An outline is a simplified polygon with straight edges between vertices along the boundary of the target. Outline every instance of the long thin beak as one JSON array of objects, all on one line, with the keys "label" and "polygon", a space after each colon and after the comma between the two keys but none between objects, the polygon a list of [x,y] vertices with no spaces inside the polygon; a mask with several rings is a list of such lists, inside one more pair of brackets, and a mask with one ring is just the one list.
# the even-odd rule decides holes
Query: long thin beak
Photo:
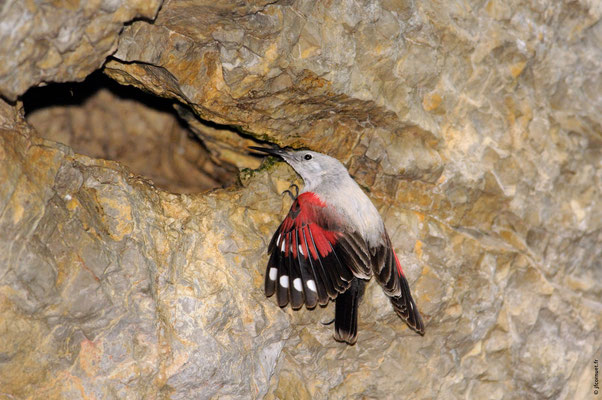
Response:
[{"label": "long thin beak", "polygon": [[278,148],[258,147],[253,146],[249,146],[249,149],[255,150],[260,152],[265,153],[276,156],[281,157],[286,153],[286,151],[282,149]]}]

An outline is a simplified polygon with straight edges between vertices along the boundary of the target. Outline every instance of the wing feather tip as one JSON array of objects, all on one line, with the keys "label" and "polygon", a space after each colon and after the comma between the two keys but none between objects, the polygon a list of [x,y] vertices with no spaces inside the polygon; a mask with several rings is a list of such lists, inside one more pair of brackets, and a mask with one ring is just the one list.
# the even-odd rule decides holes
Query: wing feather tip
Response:
[{"label": "wing feather tip", "polygon": [[274,294],[275,290],[275,287],[269,286],[268,285],[267,281],[266,284],[264,288],[264,290],[266,297],[270,297]]}]

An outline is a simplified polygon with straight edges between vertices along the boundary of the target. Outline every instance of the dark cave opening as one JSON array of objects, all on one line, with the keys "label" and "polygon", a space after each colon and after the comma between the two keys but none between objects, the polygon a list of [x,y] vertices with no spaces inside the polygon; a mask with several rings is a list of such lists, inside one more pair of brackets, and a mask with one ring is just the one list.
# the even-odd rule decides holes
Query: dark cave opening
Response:
[{"label": "dark cave opening", "polygon": [[[99,71],[95,71],[82,82],[52,83],[45,86],[32,88],[22,96],[26,119],[41,137],[68,145],[76,152],[91,157],[117,161],[128,167],[133,173],[152,180],[157,187],[175,193],[189,193],[230,186],[237,180],[238,168],[226,160],[222,160],[210,151],[205,144],[173,107],[173,101],[158,97],[131,86],[122,86]],[[213,130],[212,123],[201,122]]]}]

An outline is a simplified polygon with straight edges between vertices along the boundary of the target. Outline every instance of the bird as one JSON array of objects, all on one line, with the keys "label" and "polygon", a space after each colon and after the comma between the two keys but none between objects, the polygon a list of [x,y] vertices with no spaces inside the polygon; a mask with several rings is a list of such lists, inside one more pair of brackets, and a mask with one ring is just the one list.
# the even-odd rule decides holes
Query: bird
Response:
[{"label": "bird", "polygon": [[273,235],[268,247],[269,258],[265,275],[265,295],[270,298],[275,292],[278,305],[285,308],[289,303],[295,311],[305,305],[309,309],[325,305],[331,300],[335,300],[334,337],[336,341],[353,345],[357,342],[358,309],[367,281],[374,276],[393,306],[394,311],[409,327],[420,335],[424,335],[424,323],[412,295],[406,278],[380,214],[369,198],[351,176],[343,164],[335,158],[315,151],[286,148],[249,146],[250,149],[281,158],[292,167],[304,182],[303,188],[295,196],[288,192],[294,200],[289,212]]}]

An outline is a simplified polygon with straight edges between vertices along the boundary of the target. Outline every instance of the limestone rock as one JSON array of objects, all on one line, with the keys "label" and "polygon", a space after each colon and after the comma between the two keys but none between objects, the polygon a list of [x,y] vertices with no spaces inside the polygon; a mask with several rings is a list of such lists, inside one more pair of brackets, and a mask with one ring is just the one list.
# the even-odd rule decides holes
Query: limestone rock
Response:
[{"label": "limestone rock", "polygon": [[22,398],[210,398],[216,395],[242,398],[265,395],[290,331],[290,318],[261,294],[261,262],[273,215],[282,213],[280,196],[275,193],[259,203],[255,190],[269,191],[271,179],[265,171],[254,178],[254,188],[235,192],[228,190],[205,195],[176,195],[159,191],[114,162],[93,159],[73,153],[68,147],[33,136],[22,120],[12,123],[25,129],[2,128],[0,134],[1,164],[0,217],[0,329],[3,339],[0,343],[0,386],[2,394]]},{"label": "limestone rock", "polygon": [[[377,160],[392,174],[433,182],[441,175],[441,159],[435,148],[438,140],[433,134],[411,123],[403,122],[392,112],[372,101],[366,101],[362,96],[353,97],[339,90],[320,74],[303,65],[295,65],[300,32],[305,14],[311,11],[313,2],[285,5],[257,2],[247,6],[217,5],[212,2],[174,1],[164,6],[153,24],[138,21],[124,30],[115,58],[107,63],[105,72],[121,83],[135,85],[164,97],[170,97],[190,106],[201,118],[221,124],[237,126],[242,131],[259,139],[272,141],[282,145],[311,146],[346,160],[355,158],[354,173],[375,175],[372,163]],[[151,47],[142,43],[161,43]],[[411,162],[418,158],[420,163]]]},{"label": "limestone rock", "polygon": [[153,19],[163,0],[144,0],[62,1],[49,3],[32,1],[8,0],[3,2],[0,13],[0,95],[13,101],[30,87],[45,82],[81,81],[92,72],[102,66],[107,56],[115,51],[118,36],[125,24],[135,19]]},{"label": "limestone rock", "polygon": [[[103,71],[113,79],[179,102],[180,112],[213,155],[242,167],[251,160],[240,155],[251,138],[323,151],[341,159],[380,209],[426,323],[426,336],[416,336],[399,321],[378,286],[370,284],[360,310],[359,340],[353,348],[332,341],[332,329],[319,323],[331,319],[332,306],[311,311],[281,310],[261,293],[267,242],[291,203],[279,194],[295,177],[288,166],[270,162],[241,174],[241,185],[194,195],[175,195],[154,188],[118,164],[77,155],[68,148],[35,136],[16,108],[1,102],[0,205],[0,321],[4,321],[0,371],[0,391],[15,397],[96,398],[493,398],[592,398],[593,360],[602,358],[602,264],[602,122],[601,5],[585,1],[502,2],[304,1],[219,2],[178,0],[166,2],[153,22],[141,20],[128,25],[120,36],[118,49]],[[209,125],[195,120],[188,108]]]}]

